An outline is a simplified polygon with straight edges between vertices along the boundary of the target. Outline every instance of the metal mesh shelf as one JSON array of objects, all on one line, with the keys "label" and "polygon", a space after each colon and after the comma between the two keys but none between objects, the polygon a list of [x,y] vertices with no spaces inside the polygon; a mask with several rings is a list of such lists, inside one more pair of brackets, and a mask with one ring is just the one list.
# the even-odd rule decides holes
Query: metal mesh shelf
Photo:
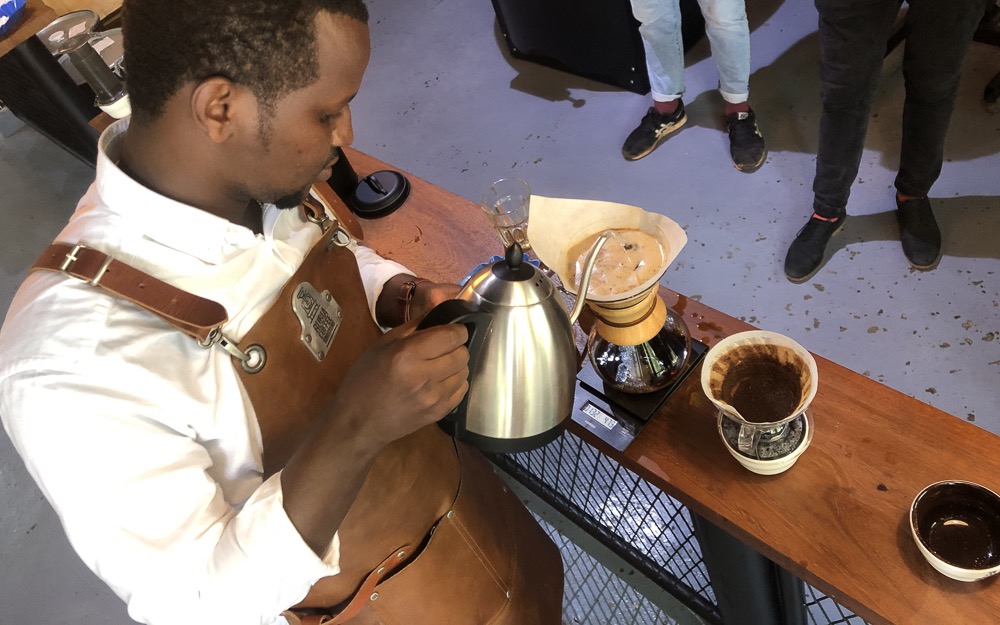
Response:
[{"label": "metal mesh shelf", "polygon": [[[560,438],[542,448],[523,453],[491,455],[493,462],[582,529],[615,552],[618,556],[673,595],[707,623],[722,625],[716,599],[694,530],[690,513],[686,507],[572,434],[564,433]],[[805,585],[805,605],[810,625],[866,625],[865,621],[814,588]],[[610,621],[588,621],[581,622],[605,623]]]}]

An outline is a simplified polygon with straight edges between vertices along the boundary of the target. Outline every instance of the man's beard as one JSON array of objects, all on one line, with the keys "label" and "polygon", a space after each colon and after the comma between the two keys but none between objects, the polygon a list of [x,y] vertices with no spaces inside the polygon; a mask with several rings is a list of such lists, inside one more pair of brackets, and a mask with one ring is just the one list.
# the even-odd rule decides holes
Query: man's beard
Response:
[{"label": "man's beard", "polygon": [[[270,198],[278,192],[277,188],[268,193],[266,198],[257,198],[260,203],[270,203],[280,209],[290,209],[295,208],[302,204],[308,197],[312,187],[311,184],[302,189],[282,195],[277,196],[274,200]],[[270,152],[271,131],[270,120],[270,114],[261,118],[260,124],[258,128],[258,138],[265,152]],[[331,148],[330,156],[328,160],[331,162],[336,160],[339,155],[339,151],[335,148]]]},{"label": "man's beard", "polygon": [[281,196],[271,201],[277,208],[284,209],[289,209],[298,207],[309,195],[311,187],[312,186]]},{"label": "man's beard", "polygon": [[[308,198],[312,185],[310,185],[298,191],[279,196],[270,202],[280,209],[288,209],[297,207]],[[332,164],[338,160],[339,152],[333,148],[328,162]]]}]

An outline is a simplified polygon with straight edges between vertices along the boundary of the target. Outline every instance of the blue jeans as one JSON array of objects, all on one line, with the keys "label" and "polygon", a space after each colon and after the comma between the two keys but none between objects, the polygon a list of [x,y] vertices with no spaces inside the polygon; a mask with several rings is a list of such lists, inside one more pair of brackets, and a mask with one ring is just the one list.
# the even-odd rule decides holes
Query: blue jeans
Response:
[{"label": "blue jeans", "polygon": [[[647,67],[653,99],[657,101],[670,101],[679,98],[685,91],[683,78],[684,58],[679,0],[631,0],[633,14],[641,24],[639,30],[644,44]],[[706,25],[706,31],[720,80],[720,93],[727,102],[738,103],[747,101],[750,69],[750,40],[744,0],[698,0]]]},{"label": "blue jeans", "polygon": [[[815,0],[819,16],[822,109],[814,186],[814,212],[827,217],[845,215],[851,187],[857,176],[870,116],[871,105],[881,71],[888,37],[901,5],[900,0]],[[894,186],[900,194],[919,197],[926,196],[941,172],[945,137],[954,107],[962,63],[976,28],[991,0],[909,0],[906,22],[908,28],[903,61],[905,100],[902,106],[902,139],[899,169]]]}]

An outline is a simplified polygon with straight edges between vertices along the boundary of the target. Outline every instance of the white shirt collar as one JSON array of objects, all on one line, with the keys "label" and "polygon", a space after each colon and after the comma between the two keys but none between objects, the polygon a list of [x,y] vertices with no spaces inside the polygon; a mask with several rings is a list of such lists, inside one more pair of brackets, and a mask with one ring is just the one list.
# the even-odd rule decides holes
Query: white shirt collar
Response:
[{"label": "white shirt collar", "polygon": [[[198,258],[207,263],[220,264],[234,248],[244,248],[254,244],[257,237],[252,230],[219,217],[201,209],[170,199],[144,186],[130,177],[117,166],[120,157],[121,143],[130,123],[128,118],[115,122],[105,130],[100,139],[95,183],[98,194],[109,209],[132,223],[147,237],[163,245]],[[280,215],[270,213],[289,212],[267,205],[264,210],[264,238],[269,240]]]}]

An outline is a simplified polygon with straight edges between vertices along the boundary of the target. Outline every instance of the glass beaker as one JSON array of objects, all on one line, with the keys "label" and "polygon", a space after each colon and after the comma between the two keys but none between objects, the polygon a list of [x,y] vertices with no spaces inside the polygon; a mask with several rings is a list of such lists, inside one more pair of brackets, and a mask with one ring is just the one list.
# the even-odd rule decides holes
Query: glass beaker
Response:
[{"label": "glass beaker", "polygon": [[531,191],[526,181],[516,178],[502,178],[490,185],[482,195],[480,204],[500,238],[505,250],[516,241],[525,253],[530,252],[531,247],[527,234]]}]

